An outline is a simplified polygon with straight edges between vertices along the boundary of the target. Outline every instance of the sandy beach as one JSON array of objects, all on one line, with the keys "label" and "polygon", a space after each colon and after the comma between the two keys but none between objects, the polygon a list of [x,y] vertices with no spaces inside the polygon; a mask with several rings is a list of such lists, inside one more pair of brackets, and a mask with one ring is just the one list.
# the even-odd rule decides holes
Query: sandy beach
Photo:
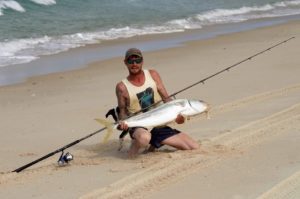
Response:
[{"label": "sandy beach", "polygon": [[[288,23],[242,32],[224,35],[209,39],[189,42],[177,47],[144,53],[145,61],[144,68],[158,70],[170,94],[240,61],[290,37],[296,38],[252,59],[231,70],[179,94],[176,98],[186,98],[201,99],[211,104],[210,120],[203,116],[194,118],[181,125],[172,125],[196,139],[201,145],[200,150],[186,151],[178,151],[170,147],[163,147],[154,153],[141,154],[135,159],[128,159],[127,154],[130,138],[126,136],[125,147],[117,152],[119,132],[116,131],[106,143],[102,143],[105,132],[96,135],[66,150],[74,155],[74,159],[69,165],[62,167],[57,166],[59,153],[19,173],[11,172],[15,169],[103,127],[93,119],[104,118],[106,111],[116,105],[115,84],[128,74],[122,57],[96,62],[86,67],[76,70],[34,77],[23,83],[0,87],[0,146],[0,198],[150,198],[169,198],[173,199],[186,198],[231,198],[235,199],[252,198],[300,198],[300,58],[299,54],[300,38],[300,21],[293,21]],[[140,40],[144,37],[137,37],[127,40]]]}]

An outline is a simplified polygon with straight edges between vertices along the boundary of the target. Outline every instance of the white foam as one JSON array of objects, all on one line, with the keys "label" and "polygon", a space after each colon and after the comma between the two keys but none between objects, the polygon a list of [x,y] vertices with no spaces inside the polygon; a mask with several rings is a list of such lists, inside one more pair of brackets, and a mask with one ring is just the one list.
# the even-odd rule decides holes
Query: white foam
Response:
[{"label": "white foam", "polygon": [[37,4],[46,5],[51,5],[56,4],[56,1],[54,0],[30,0],[33,2]]},{"label": "white foam", "polygon": [[282,7],[295,6],[300,5],[300,0],[292,0],[290,1],[286,1],[275,3],[274,5],[278,7]]},{"label": "white foam", "polygon": [[258,7],[259,6],[247,7],[243,7],[236,9],[217,9],[209,11],[196,15],[195,18],[197,20],[203,25],[212,24],[226,23],[239,22],[248,20],[252,19],[272,17],[283,16],[295,15],[300,13],[300,9],[295,6],[300,5],[300,0],[294,0],[292,1],[285,1],[277,3],[272,4],[268,4]]},{"label": "white foam", "polygon": [[20,12],[25,12],[25,10],[18,2],[11,0],[3,0],[5,1],[0,1],[0,16],[4,14],[3,13],[2,10],[5,9],[10,9]]},{"label": "white foam", "polygon": [[168,24],[172,26],[173,27],[177,27],[179,29],[184,29],[182,30],[189,29],[198,29],[202,28],[202,25],[200,24],[192,18],[190,17],[191,18],[183,19],[179,19],[173,20],[167,23]]},{"label": "white foam", "polygon": [[224,22],[228,21],[228,22],[244,20],[245,18],[243,17],[244,15],[252,12],[256,12],[269,11],[273,9],[274,9],[274,7],[268,4],[261,7],[244,7],[237,9],[216,9],[211,11],[205,12],[202,14],[197,15],[196,18],[204,22],[206,21],[211,22]]},{"label": "white foam", "polygon": [[78,47],[88,44],[98,43],[104,40],[112,40],[120,38],[127,38],[139,35],[155,34],[162,33],[166,33],[183,31],[183,28],[174,28],[171,26],[149,26],[141,28],[132,28],[127,26],[122,28],[112,28],[108,30],[104,31],[93,32],[83,33],[79,33],[57,37],[49,37],[47,36],[40,38],[20,39],[3,42],[0,42],[0,68],[8,65],[24,63],[37,59],[42,55],[47,55],[54,54]]},{"label": "white foam", "polygon": [[[39,38],[20,39],[0,42],[0,66],[4,66],[14,64],[25,63],[37,59],[42,55],[48,55],[57,53],[88,44],[98,43],[104,40],[112,40],[120,38],[127,38],[139,35],[156,34],[177,32],[181,32],[187,29],[199,29],[206,25],[211,24],[230,23],[244,21],[251,19],[291,15],[300,14],[300,9],[296,6],[300,5],[300,0],[294,0],[292,1],[284,1],[280,3],[268,4],[258,7],[243,7],[236,9],[217,9],[201,13],[200,14],[181,19],[177,19],[166,22],[167,23],[149,25],[141,27],[135,26],[126,26],[119,28],[113,28],[105,30],[100,30],[93,32],[83,32],[69,35],[65,35],[58,37],[49,37],[47,36]],[[52,0],[31,0],[41,2],[45,4],[51,2],[56,2]],[[15,2],[13,1],[0,1],[0,15],[1,13],[1,8],[3,8],[4,2]],[[4,4],[6,5],[14,5],[12,4]]]},{"label": "white foam", "polygon": [[271,4],[267,4],[260,6],[247,7],[243,7],[235,9],[216,9],[208,11],[183,19],[178,19],[170,21],[164,25],[177,29],[176,28],[185,30],[186,29],[199,29],[205,25],[219,24],[230,23],[234,23],[248,20],[252,19],[273,17],[293,15],[300,14],[300,9],[296,6],[300,5],[300,0],[294,0],[290,1],[285,1],[277,3]]}]

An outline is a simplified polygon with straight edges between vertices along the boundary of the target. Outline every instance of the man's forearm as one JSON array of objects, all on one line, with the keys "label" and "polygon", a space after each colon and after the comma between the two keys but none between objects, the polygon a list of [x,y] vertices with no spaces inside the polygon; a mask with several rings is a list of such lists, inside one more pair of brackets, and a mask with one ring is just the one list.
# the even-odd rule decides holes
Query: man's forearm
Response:
[{"label": "man's forearm", "polygon": [[123,120],[127,118],[127,115],[125,109],[121,108],[120,107],[119,120]]}]

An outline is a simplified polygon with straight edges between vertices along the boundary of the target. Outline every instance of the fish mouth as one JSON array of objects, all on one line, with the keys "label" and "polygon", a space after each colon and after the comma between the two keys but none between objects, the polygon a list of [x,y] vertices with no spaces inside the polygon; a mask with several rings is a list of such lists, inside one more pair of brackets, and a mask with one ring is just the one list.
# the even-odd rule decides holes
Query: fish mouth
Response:
[{"label": "fish mouth", "polygon": [[190,106],[195,112],[195,114],[198,114],[203,112],[208,111],[209,107],[210,107],[208,103],[207,103],[202,100],[188,100],[188,102]]},{"label": "fish mouth", "polygon": [[209,104],[206,102],[202,100],[197,100],[204,105],[206,110],[209,110],[211,108],[210,104]]}]

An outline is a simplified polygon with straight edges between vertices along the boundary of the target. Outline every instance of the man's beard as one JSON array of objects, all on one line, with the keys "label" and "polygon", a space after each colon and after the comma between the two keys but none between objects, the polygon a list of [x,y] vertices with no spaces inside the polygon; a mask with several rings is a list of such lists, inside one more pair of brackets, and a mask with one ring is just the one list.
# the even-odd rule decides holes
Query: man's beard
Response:
[{"label": "man's beard", "polygon": [[129,73],[132,75],[137,75],[141,73],[142,72],[142,68],[140,67],[137,68],[131,69],[130,68]]}]

